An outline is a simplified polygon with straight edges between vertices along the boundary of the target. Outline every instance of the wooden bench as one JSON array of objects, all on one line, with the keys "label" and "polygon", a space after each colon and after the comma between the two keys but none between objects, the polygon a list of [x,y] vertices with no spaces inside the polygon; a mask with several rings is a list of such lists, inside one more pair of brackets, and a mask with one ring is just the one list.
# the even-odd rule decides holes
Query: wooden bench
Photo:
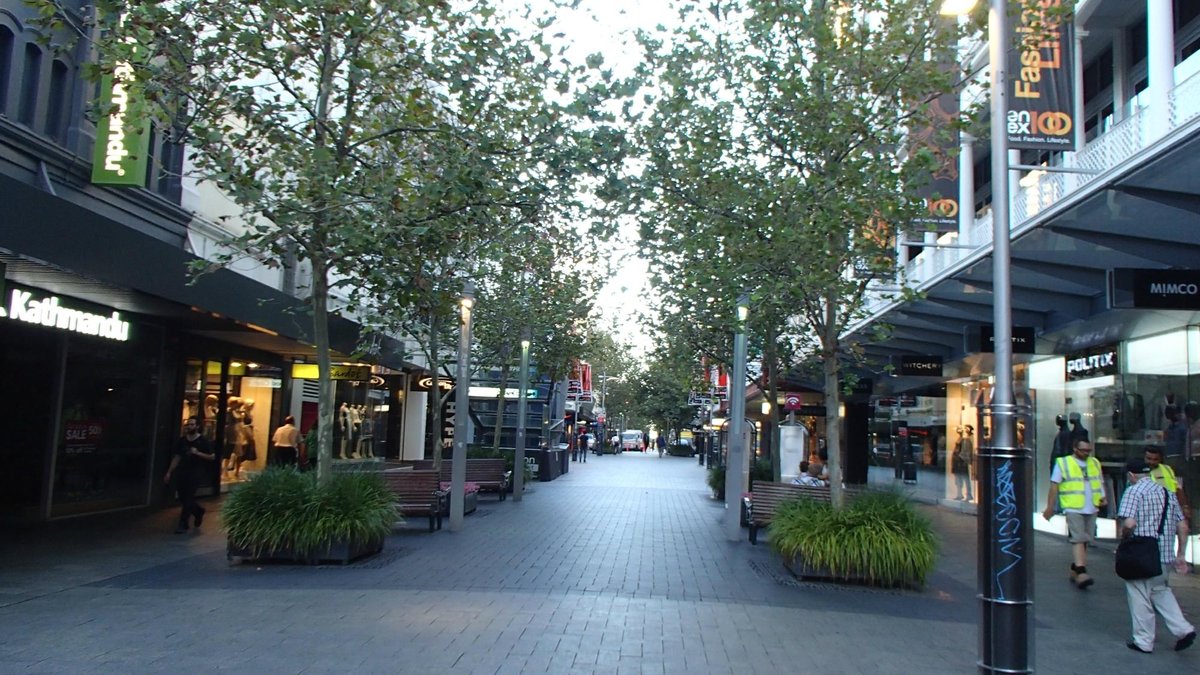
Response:
[{"label": "wooden bench", "polygon": [[431,470],[385,470],[382,474],[386,485],[397,498],[397,509],[402,515],[425,516],[429,518],[429,532],[442,528],[441,506],[446,494],[439,490],[439,474]]},{"label": "wooden bench", "polygon": [[[506,460],[502,458],[467,458],[466,463],[466,474],[465,481],[477,484],[481,492],[496,492],[503,501],[506,497],[511,479],[511,471],[506,470]],[[445,482],[452,482],[452,461],[444,460],[441,467],[441,480]],[[433,464],[432,460],[417,460],[413,465],[415,469],[432,469]]]},{"label": "wooden bench", "polygon": [[[769,525],[778,509],[782,504],[805,498],[829,504],[831,497],[830,488],[826,486],[803,486],[787,483],[755,481],[752,486],[748,512],[749,540],[752,544],[757,544],[758,529]],[[849,498],[862,492],[863,486],[848,486],[843,488],[844,495]]]}]

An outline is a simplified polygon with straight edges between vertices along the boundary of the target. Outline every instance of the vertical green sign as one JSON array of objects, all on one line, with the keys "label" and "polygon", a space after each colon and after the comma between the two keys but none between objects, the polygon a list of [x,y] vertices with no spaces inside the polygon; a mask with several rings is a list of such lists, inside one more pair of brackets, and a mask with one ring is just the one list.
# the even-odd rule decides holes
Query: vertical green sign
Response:
[{"label": "vertical green sign", "polygon": [[128,84],[135,79],[133,68],[127,63],[118,63],[114,69],[114,74],[102,78],[100,108],[102,115],[98,122],[95,143],[92,178],[94,184],[108,185],[143,186],[146,174],[150,140],[150,125],[148,120],[137,127],[130,126],[129,110],[130,104]]}]

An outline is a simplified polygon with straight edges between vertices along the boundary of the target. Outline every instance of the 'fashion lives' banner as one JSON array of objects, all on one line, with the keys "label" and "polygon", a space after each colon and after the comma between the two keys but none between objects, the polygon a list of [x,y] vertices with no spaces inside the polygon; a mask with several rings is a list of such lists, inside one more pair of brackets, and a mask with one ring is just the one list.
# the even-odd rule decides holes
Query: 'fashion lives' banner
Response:
[{"label": "'fashion lives' banner", "polygon": [[1073,104],[1073,26],[1056,13],[1062,11],[1062,0],[1040,0],[1024,10],[1010,24],[1012,33],[1008,55],[1008,92],[1007,135],[1010,148],[1067,151],[1076,151],[1074,132],[1076,122]]}]

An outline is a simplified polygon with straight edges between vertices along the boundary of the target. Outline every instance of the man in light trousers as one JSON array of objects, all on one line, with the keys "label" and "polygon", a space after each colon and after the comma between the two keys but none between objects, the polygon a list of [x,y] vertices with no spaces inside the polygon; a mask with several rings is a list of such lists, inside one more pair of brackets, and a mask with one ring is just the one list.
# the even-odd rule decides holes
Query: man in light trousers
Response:
[{"label": "man in light trousers", "polygon": [[1173,649],[1180,651],[1189,648],[1196,639],[1195,627],[1186,620],[1168,583],[1171,571],[1186,575],[1188,568],[1184,557],[1188,528],[1175,495],[1154,483],[1150,478],[1150,468],[1143,458],[1133,458],[1126,463],[1129,485],[1122,498],[1118,512],[1122,537],[1133,535],[1158,538],[1162,574],[1151,578],[1125,581],[1133,634],[1126,646],[1132,650],[1149,654],[1154,648],[1156,625],[1155,611],[1161,615],[1167,628],[1177,638]]}]

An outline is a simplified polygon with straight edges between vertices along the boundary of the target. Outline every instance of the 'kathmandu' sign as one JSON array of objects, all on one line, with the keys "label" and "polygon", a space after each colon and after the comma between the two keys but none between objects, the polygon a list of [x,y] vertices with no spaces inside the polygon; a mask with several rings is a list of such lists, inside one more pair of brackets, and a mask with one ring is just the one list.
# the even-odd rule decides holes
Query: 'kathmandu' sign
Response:
[{"label": "'kathmandu' sign", "polygon": [[129,85],[134,82],[134,70],[130,64],[122,62],[116,65],[112,74],[102,77],[100,107],[102,114],[98,121],[93,162],[92,183],[103,185],[143,186],[146,177],[150,137],[150,121],[135,126],[129,118],[130,104]]},{"label": "'kathmandu' sign", "polygon": [[101,315],[62,306],[61,301],[57,296],[48,296],[35,299],[32,292],[13,288],[7,308],[0,307],[0,318],[5,317],[31,324],[120,341],[128,341],[130,331],[130,323],[122,319],[119,312],[114,311],[108,316]]}]

